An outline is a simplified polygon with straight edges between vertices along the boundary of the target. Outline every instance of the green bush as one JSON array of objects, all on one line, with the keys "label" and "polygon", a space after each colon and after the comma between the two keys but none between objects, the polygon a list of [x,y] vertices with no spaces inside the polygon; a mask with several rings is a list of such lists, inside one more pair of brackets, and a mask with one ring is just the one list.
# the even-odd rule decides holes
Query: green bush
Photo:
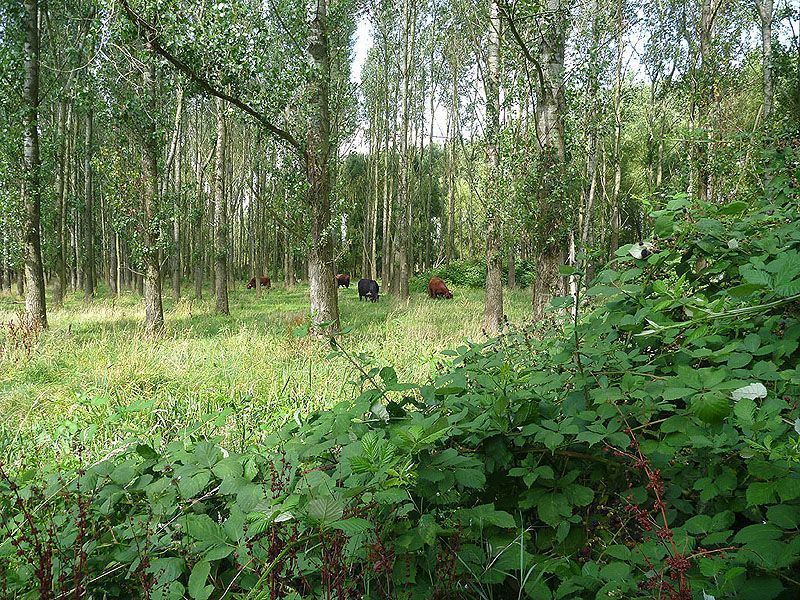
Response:
[{"label": "green bush", "polygon": [[[429,386],[399,383],[392,368],[362,367],[365,390],[358,400],[302,419],[298,416],[264,442],[236,453],[219,441],[189,440],[158,446],[135,442],[119,454],[94,466],[53,475],[44,484],[36,474],[0,474],[0,581],[5,594],[29,597],[44,589],[67,594],[83,585],[96,597],[207,598],[551,598],[790,599],[800,595],[800,471],[800,368],[800,236],[797,187],[777,177],[768,188],[769,200],[752,209],[742,202],[704,206],[678,196],[653,215],[657,234],[643,259],[638,247],[626,246],[586,293],[575,321],[567,314],[572,298],[555,299],[553,311],[564,316],[564,333],[541,336],[529,329],[447,352],[449,363]],[[340,342],[332,339],[333,351],[359,364]]]},{"label": "green bush", "polygon": [[[467,260],[458,260],[438,267],[426,270],[411,278],[408,289],[413,292],[426,292],[428,283],[431,277],[438,277],[442,279],[450,286],[457,287],[461,286],[465,287],[480,288],[485,287],[487,266],[485,261]],[[525,260],[518,260],[515,269],[517,286],[527,286],[532,283],[534,275],[534,268],[533,261]],[[507,264],[504,264],[502,274],[503,283],[508,284],[508,273]]]}]

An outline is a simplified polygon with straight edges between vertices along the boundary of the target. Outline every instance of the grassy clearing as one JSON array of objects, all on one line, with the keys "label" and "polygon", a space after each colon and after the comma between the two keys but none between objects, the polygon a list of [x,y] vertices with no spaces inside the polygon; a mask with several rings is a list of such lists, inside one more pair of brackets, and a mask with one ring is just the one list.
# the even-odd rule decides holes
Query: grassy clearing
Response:
[{"label": "grassy clearing", "polygon": [[[76,293],[50,315],[50,330],[43,334],[29,358],[11,343],[7,326],[0,333],[0,451],[15,464],[37,462],[67,450],[78,437],[90,457],[98,457],[132,434],[169,438],[188,426],[205,434],[222,431],[233,441],[242,442],[288,419],[297,411],[302,414],[356,395],[354,368],[341,358],[329,359],[327,342],[292,335],[307,319],[308,288],[275,289],[258,299],[254,291],[239,287],[231,293],[231,317],[213,315],[212,299],[183,301],[165,306],[167,333],[157,340],[147,339],[141,331],[142,301],[135,293],[113,299],[103,295],[87,306]],[[455,301],[431,301],[421,294],[414,294],[407,303],[383,296],[378,304],[359,302],[355,286],[339,291],[342,326],[351,330],[342,342],[349,351],[367,353],[376,364],[394,364],[402,380],[424,382],[434,373],[439,352],[466,339],[482,339],[483,292],[479,290],[457,290]],[[529,297],[526,291],[513,291],[508,295],[506,311],[511,321],[519,324],[529,312]],[[0,299],[0,321],[7,324],[22,307],[19,297],[2,295]]]}]

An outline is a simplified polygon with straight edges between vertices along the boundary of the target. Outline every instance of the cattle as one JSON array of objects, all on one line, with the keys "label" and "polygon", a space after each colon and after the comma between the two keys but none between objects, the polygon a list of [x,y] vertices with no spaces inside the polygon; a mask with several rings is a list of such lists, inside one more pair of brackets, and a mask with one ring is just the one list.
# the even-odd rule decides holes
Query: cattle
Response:
[{"label": "cattle", "polygon": [[[270,278],[266,276],[263,276],[259,278],[260,287],[264,287],[270,290],[271,284]],[[249,281],[247,285],[247,289],[254,289],[256,286],[256,278],[254,277]]]},{"label": "cattle", "polygon": [[350,281],[351,278],[349,274],[337,274],[336,276],[337,286],[337,290],[339,286],[340,287],[345,287],[349,289]]},{"label": "cattle", "polygon": [[363,278],[359,280],[358,285],[359,301],[363,298],[377,303],[379,295],[379,288],[378,284],[375,280]]},{"label": "cattle", "polygon": [[428,294],[430,298],[438,298],[453,299],[453,294],[449,290],[443,280],[437,277],[432,277],[429,282],[428,287]]}]

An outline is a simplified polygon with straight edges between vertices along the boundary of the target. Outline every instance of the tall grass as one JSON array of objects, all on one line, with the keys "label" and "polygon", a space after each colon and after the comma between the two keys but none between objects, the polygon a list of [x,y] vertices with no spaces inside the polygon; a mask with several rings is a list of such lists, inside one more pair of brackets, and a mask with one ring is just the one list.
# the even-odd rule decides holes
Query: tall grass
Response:
[{"label": "tall grass", "polygon": [[[308,288],[274,289],[257,298],[255,292],[240,287],[231,293],[231,316],[214,315],[212,300],[183,300],[176,305],[166,302],[166,334],[154,340],[143,335],[141,298],[131,293],[114,299],[104,295],[85,305],[80,294],[70,295],[63,306],[50,312],[50,329],[43,333],[30,354],[15,347],[5,326],[0,333],[0,453],[19,468],[69,454],[78,442],[86,457],[99,458],[132,435],[167,440],[188,429],[199,435],[223,434],[231,444],[240,444],[272,430],[285,420],[357,395],[354,368],[341,358],[329,358],[328,342],[295,335],[308,314]],[[404,381],[425,382],[435,371],[439,352],[466,339],[482,340],[483,293],[476,290],[457,290],[453,301],[434,301],[415,293],[406,303],[384,295],[378,304],[359,302],[355,288],[339,290],[342,326],[348,331],[341,343],[350,351],[366,353],[377,365],[393,364]],[[520,323],[530,311],[527,292],[515,291],[508,294],[506,311],[511,321]],[[0,294],[0,322],[14,321],[21,306],[18,297]]]}]

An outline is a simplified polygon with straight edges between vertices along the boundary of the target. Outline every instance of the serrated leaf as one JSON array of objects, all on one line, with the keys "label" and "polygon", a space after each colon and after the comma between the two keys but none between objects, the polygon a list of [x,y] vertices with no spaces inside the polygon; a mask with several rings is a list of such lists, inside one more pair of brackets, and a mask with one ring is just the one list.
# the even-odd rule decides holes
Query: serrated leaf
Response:
[{"label": "serrated leaf", "polygon": [[342,516],[344,508],[342,503],[337,499],[330,497],[312,499],[308,504],[307,513],[310,518],[324,524],[329,524],[340,520]]},{"label": "serrated leaf", "polygon": [[754,421],[754,416],[756,408],[756,405],[754,401],[748,398],[743,398],[738,401],[734,407],[734,414],[740,422],[747,425],[751,425]]},{"label": "serrated leaf", "polygon": [[337,521],[332,524],[331,527],[341,531],[349,536],[353,536],[362,533],[371,529],[372,525],[370,521],[362,518],[355,518],[355,517]]},{"label": "serrated leaf", "polygon": [[724,417],[728,415],[730,408],[729,400],[719,393],[715,392],[706,392],[708,393],[699,394],[694,397],[691,406],[693,412],[699,419],[707,423],[712,423],[721,421]]},{"label": "serrated leaf", "polygon": [[205,586],[210,570],[210,563],[206,560],[202,560],[193,566],[188,582],[188,590],[191,597],[195,600],[207,600],[213,591],[213,586]]}]

